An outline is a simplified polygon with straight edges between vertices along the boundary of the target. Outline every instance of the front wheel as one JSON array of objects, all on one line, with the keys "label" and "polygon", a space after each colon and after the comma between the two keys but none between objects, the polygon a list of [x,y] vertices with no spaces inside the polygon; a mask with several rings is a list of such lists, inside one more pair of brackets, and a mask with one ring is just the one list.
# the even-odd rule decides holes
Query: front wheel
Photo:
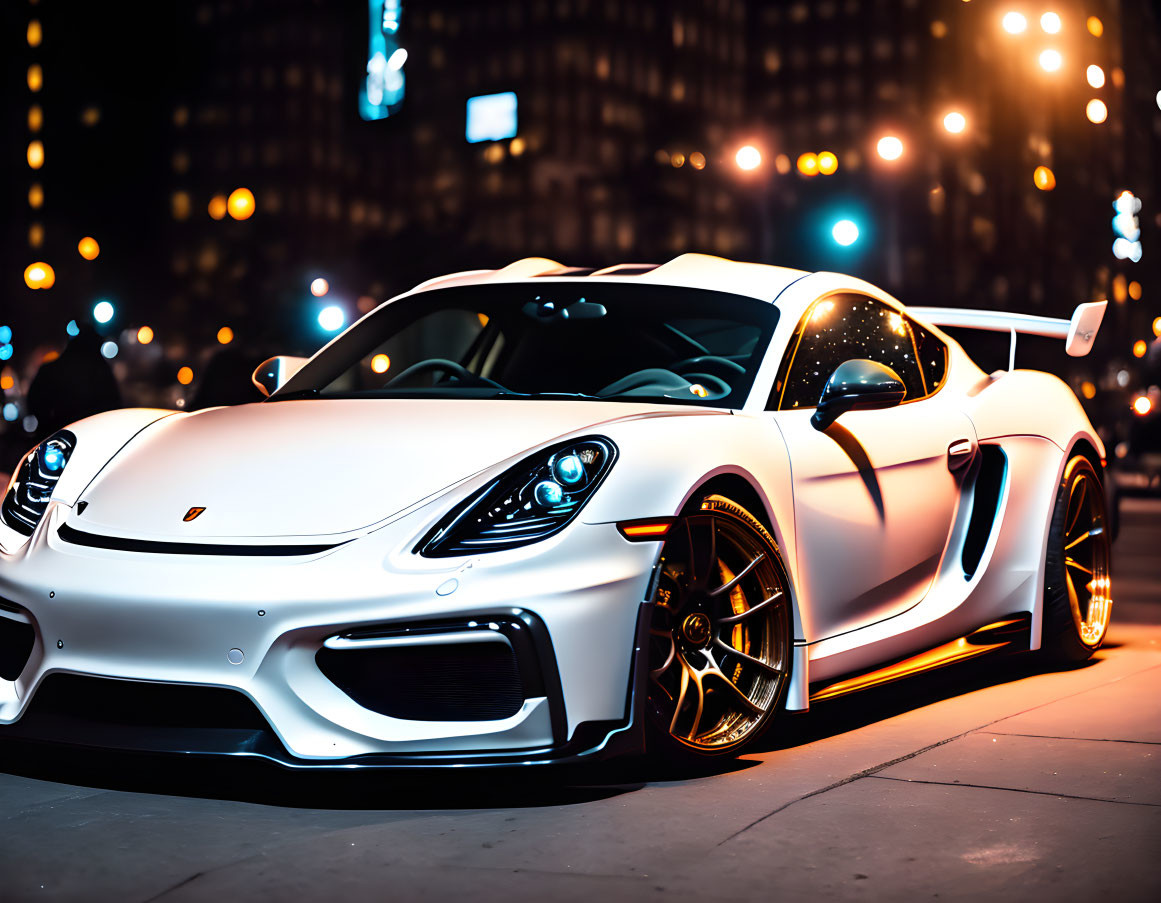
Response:
[{"label": "front wheel", "polygon": [[676,521],[663,548],[650,633],[649,718],[651,748],[668,758],[699,760],[740,753],[764,733],[783,698],[790,675],[792,635],[788,578],[776,543],[762,524],[739,504],[713,494],[702,501],[699,510]]},{"label": "front wheel", "polygon": [[1044,617],[1042,646],[1049,656],[1064,661],[1082,661],[1088,659],[1103,642],[1110,618],[1112,605],[1110,579],[1111,544],[1104,489],[1091,462],[1083,456],[1075,456],[1068,461],[1057,495],[1046,550]]}]

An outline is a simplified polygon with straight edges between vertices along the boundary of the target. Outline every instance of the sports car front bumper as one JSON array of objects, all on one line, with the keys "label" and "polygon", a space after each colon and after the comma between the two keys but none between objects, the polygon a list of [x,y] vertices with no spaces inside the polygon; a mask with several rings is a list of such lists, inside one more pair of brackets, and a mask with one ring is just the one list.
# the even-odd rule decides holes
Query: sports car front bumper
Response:
[{"label": "sports car front bumper", "polygon": [[[556,537],[523,549],[456,560],[427,560],[411,553],[421,512],[320,553],[290,556],[196,555],[95,548],[65,541],[59,528],[78,519],[71,509],[55,503],[31,539],[11,555],[0,551],[0,627],[32,632],[32,647],[14,680],[0,679],[0,735],[97,747],[258,756],[293,766],[496,764],[582,759],[638,748],[640,735],[635,698],[651,574],[657,557],[657,543],[628,543],[611,524],[574,524]],[[463,671],[455,644],[496,651],[495,660],[512,657],[520,686],[505,686],[511,709],[499,711],[478,694],[459,711],[456,696],[470,689],[473,674],[446,681],[426,650]],[[436,721],[414,705],[397,706],[419,671],[385,670],[379,688],[374,649],[404,649],[439,685],[433,695]],[[371,665],[343,669],[344,656],[357,654]]]}]

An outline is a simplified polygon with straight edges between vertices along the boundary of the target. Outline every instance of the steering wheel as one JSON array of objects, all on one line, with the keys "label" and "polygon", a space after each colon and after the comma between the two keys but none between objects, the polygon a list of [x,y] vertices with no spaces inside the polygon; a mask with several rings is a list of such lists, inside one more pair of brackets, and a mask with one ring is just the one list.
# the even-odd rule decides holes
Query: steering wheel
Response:
[{"label": "steering wheel", "polygon": [[483,384],[502,389],[502,385],[485,377],[475,375],[460,364],[449,359],[433,358],[415,363],[401,371],[382,386],[386,388],[412,377],[429,371],[449,373],[456,381],[468,382]]}]

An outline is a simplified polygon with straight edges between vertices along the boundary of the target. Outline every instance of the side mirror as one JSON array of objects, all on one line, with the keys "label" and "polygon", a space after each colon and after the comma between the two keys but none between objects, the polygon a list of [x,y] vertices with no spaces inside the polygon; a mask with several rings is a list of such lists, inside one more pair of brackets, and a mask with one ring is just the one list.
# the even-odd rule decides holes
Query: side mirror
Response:
[{"label": "side mirror", "polygon": [[252,376],[252,382],[263,394],[268,397],[288,382],[300,369],[309,358],[283,355],[279,355],[268,359],[257,367]]},{"label": "side mirror", "polygon": [[811,419],[812,426],[819,430],[825,430],[842,414],[851,410],[870,410],[888,408],[899,404],[907,393],[901,378],[890,368],[883,364],[867,359],[853,359],[845,362],[836,369],[824,387],[816,411]]}]

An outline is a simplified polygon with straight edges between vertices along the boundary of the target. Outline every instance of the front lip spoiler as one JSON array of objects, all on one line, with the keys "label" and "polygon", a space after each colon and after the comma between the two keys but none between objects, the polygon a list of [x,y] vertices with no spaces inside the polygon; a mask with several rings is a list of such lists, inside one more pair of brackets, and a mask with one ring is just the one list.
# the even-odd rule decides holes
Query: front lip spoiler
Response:
[{"label": "front lip spoiler", "polygon": [[317,554],[335,549],[353,540],[329,544],[283,544],[263,545],[199,543],[132,539],[91,533],[75,529],[67,524],[62,524],[58,531],[59,536],[64,542],[95,548],[139,553],[185,555],[243,556],[256,557],[303,556]]}]

